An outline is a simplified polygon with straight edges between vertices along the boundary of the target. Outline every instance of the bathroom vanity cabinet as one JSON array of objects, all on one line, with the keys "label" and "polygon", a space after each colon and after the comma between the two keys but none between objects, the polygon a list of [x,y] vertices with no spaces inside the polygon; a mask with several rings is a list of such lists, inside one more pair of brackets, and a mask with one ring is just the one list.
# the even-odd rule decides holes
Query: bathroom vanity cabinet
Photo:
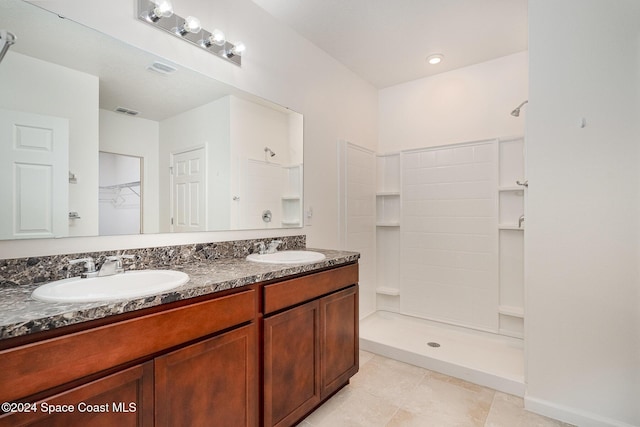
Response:
[{"label": "bathroom vanity cabinet", "polygon": [[356,263],[283,280],[256,284],[116,316],[0,342],[0,402],[13,402],[16,412],[0,414],[0,426],[34,425],[51,426],[173,426],[178,425],[291,426],[348,382],[358,368],[358,319],[357,290],[358,268]]},{"label": "bathroom vanity cabinet", "polygon": [[313,409],[347,383],[350,377],[358,371],[358,299],[357,286],[358,274],[357,265],[350,265],[326,272],[319,273],[270,285],[264,286],[264,426],[284,427],[294,425]]},{"label": "bathroom vanity cabinet", "polygon": [[171,308],[7,349],[0,352],[0,370],[3,374],[0,396],[1,402],[37,402],[33,407],[15,406],[18,411],[0,416],[0,426],[32,425],[61,426],[132,426],[207,425],[206,420],[220,420],[221,425],[255,426],[258,422],[258,386],[257,291],[255,287],[189,304],[168,304]]}]

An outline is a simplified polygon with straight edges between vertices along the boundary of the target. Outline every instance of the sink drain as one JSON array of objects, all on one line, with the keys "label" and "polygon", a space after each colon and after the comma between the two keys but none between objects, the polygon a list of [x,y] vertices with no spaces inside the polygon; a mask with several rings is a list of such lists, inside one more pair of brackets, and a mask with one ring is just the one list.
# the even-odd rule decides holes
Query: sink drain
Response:
[{"label": "sink drain", "polygon": [[439,343],[435,342],[428,342],[427,345],[434,348],[437,348],[441,346]]}]

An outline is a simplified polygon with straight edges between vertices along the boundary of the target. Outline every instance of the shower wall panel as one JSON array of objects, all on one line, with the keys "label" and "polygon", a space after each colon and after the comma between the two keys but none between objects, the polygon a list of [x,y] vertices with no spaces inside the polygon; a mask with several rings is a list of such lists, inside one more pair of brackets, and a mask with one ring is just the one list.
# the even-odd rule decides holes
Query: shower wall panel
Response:
[{"label": "shower wall panel", "polygon": [[343,249],[360,252],[361,257],[359,261],[359,310],[361,319],[376,310],[375,290],[376,282],[376,194],[375,190],[376,178],[376,162],[375,153],[367,149],[345,141],[341,141],[339,146],[341,163],[341,194],[343,223],[341,229],[341,240]]},{"label": "shower wall panel", "polygon": [[478,143],[404,152],[402,162],[401,273],[401,309],[402,313],[493,331],[498,331],[498,306],[499,296],[498,273],[498,236],[497,232],[498,208],[496,189],[498,185],[498,151],[497,140]]}]

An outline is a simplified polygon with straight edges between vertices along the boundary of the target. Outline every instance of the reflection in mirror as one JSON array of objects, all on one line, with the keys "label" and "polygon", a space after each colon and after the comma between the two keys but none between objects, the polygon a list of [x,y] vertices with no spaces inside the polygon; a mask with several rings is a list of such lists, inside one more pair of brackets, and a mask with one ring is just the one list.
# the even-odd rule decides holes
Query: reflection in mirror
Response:
[{"label": "reflection in mirror", "polygon": [[[9,239],[144,233],[298,227],[302,225],[303,152],[301,115],[140,50],[20,0],[0,0],[0,29],[16,34],[16,40],[0,64],[0,146],[2,161],[1,198],[7,202],[0,210],[0,239]],[[124,210],[109,207],[105,187],[128,182],[106,183],[103,178],[104,165],[99,152],[138,158],[141,169],[135,182],[140,181],[138,222],[124,229],[116,227]],[[261,215],[266,210],[272,211],[272,221],[264,222]]]},{"label": "reflection in mirror", "polygon": [[102,152],[99,153],[99,235],[139,234],[141,230],[141,210],[142,200],[141,169],[142,159],[138,157]]}]

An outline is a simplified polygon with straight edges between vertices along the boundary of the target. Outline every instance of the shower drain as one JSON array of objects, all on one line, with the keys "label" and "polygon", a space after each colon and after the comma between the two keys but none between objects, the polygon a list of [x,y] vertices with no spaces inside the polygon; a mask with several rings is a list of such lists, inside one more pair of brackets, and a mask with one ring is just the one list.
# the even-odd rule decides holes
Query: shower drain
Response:
[{"label": "shower drain", "polygon": [[437,348],[441,346],[439,343],[435,342],[428,342],[427,345],[434,348]]}]

